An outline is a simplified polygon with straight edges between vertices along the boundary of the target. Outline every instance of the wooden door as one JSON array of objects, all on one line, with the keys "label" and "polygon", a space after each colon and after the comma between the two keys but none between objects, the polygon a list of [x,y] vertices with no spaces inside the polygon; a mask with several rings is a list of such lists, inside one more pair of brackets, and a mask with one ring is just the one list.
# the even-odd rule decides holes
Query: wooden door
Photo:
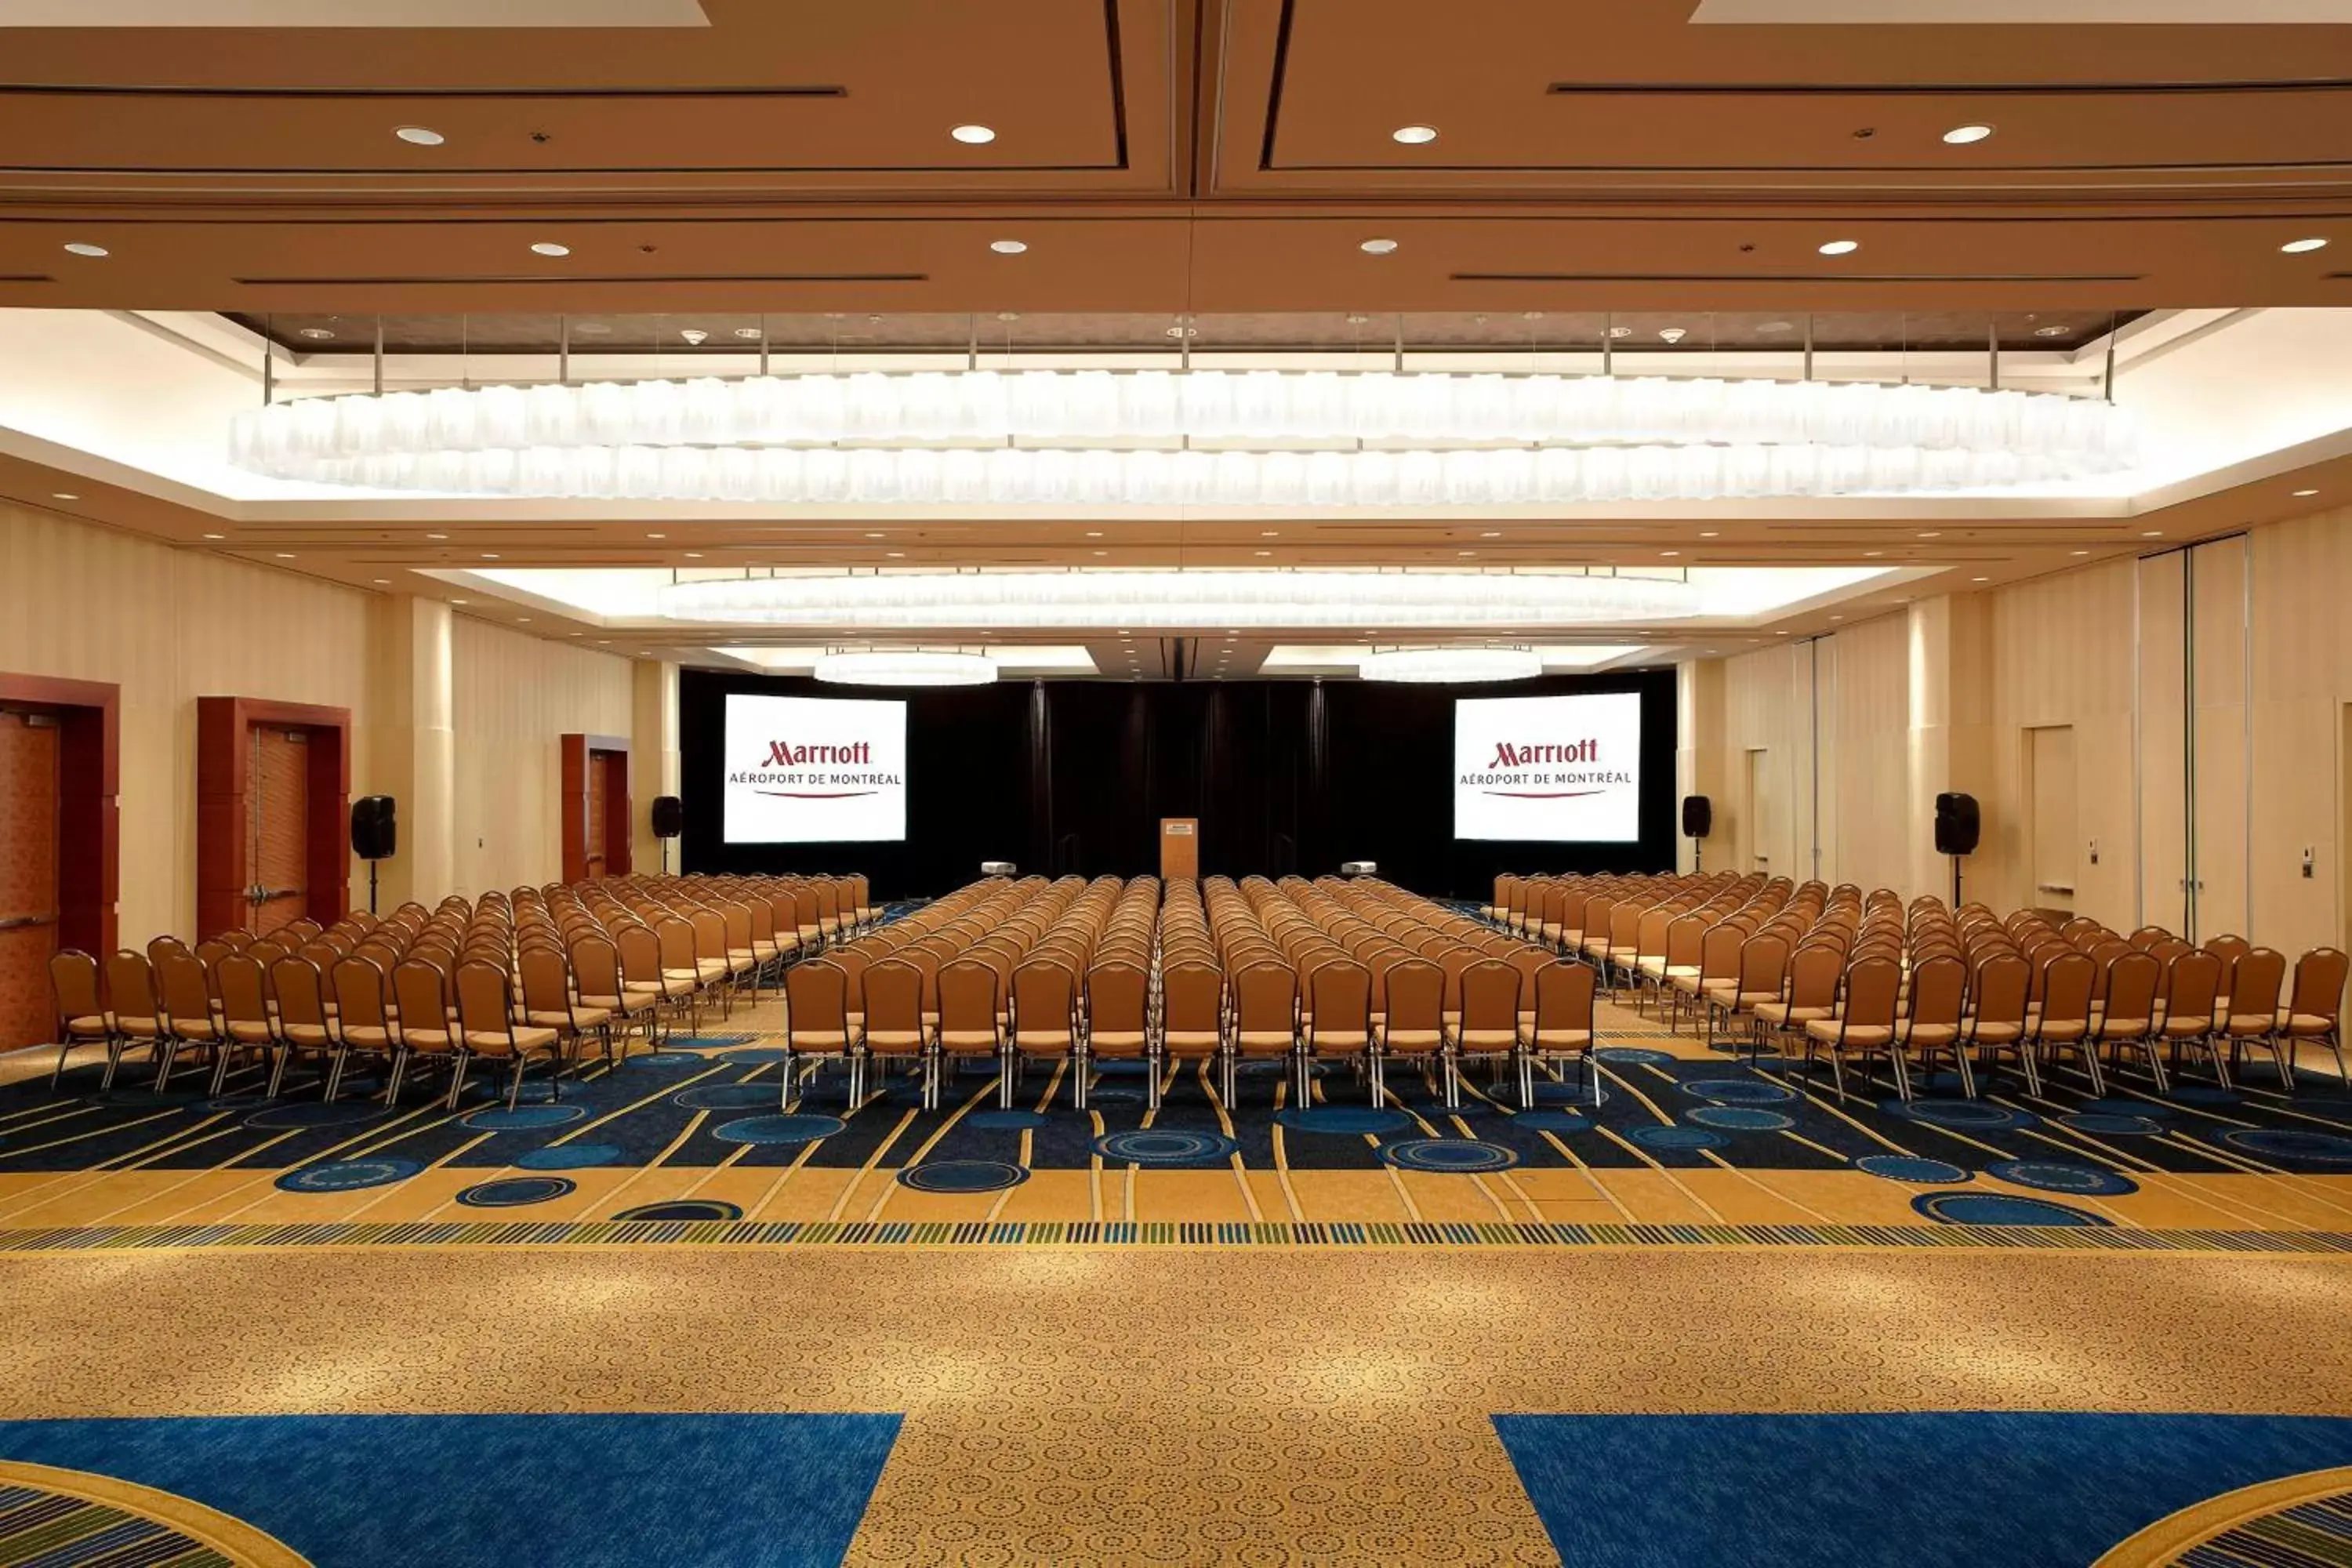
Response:
[{"label": "wooden door", "polygon": [[303,730],[257,724],[253,728],[252,829],[249,837],[251,931],[262,935],[303,916],[308,912],[310,736]]},{"label": "wooden door", "polygon": [[0,711],[0,1050],[52,1040],[55,1012],[47,969],[58,934],[60,784],[60,731],[50,715]]},{"label": "wooden door", "polygon": [[2077,847],[2077,775],[2074,730],[2069,726],[2036,727],[2026,731],[2031,819],[2028,825],[2029,867],[2032,882],[2030,902],[2035,907],[2071,914],[2076,907],[2079,860]]},{"label": "wooden door", "polygon": [[2252,830],[2249,786],[2247,550],[2243,537],[2197,546],[2189,552],[2189,866],[2191,938],[2199,942],[2221,933],[2247,934]]},{"label": "wooden door", "polygon": [[590,752],[584,843],[584,876],[590,879],[600,878],[612,874],[608,847],[610,840],[610,817],[614,798],[614,781],[615,763],[625,763],[626,759],[611,752]]}]

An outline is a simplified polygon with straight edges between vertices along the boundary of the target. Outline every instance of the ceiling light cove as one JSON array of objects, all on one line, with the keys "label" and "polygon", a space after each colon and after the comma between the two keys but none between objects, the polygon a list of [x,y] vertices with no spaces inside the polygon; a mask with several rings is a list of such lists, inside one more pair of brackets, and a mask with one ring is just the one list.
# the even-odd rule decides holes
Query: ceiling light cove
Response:
[{"label": "ceiling light cove", "polygon": [[63,248],[68,253],[81,257],[98,258],[108,257],[110,253],[107,247],[94,243],[83,241],[65,242]]},{"label": "ceiling light cove", "polygon": [[426,127],[411,125],[396,128],[394,132],[396,138],[410,144],[427,147],[443,145],[446,139],[442,133]]},{"label": "ceiling light cove", "polygon": [[961,651],[912,649],[829,652],[816,661],[812,674],[818,681],[835,684],[896,687],[984,685],[997,681],[997,666],[985,655]]},{"label": "ceiling light cove", "polygon": [[1223,625],[1229,637],[1249,629],[1351,626],[1376,617],[1387,627],[1556,626],[1688,616],[1701,612],[1698,593],[1686,582],[1662,577],[1457,572],[1258,571],[900,572],[872,575],[708,579],[665,584],[657,594],[658,614],[673,621],[829,628],[857,632],[931,627],[972,629],[1092,628],[1109,624],[1177,630]]},{"label": "ceiling light cove", "polygon": [[1358,660],[1359,678],[1373,681],[1410,683],[1468,683],[1530,679],[1543,673],[1542,658],[1530,647],[1467,647],[1397,648],[1370,652]]},{"label": "ceiling light cove", "polygon": [[1842,256],[1853,253],[1861,247],[1857,240],[1841,238],[1826,242],[1818,247],[1819,253],[1825,256]]},{"label": "ceiling light cove", "polygon": [[1988,139],[1994,134],[1994,127],[1983,124],[1969,124],[1955,127],[1943,133],[1942,139],[1947,144],[1960,145],[1972,144]]},{"label": "ceiling light cove", "polygon": [[1311,372],[969,371],[494,386],[300,398],[241,411],[232,432],[232,461],[274,478],[376,489],[575,499],[725,500],[748,503],[1357,506],[1546,504],[1952,490],[2084,477],[2136,468],[2140,451],[2132,416],[2103,399],[1969,387],[1694,378]]},{"label": "ceiling light cove", "polygon": [[1002,238],[991,242],[990,249],[996,253],[1005,255],[1017,255],[1024,253],[1029,247],[1025,242],[1011,238]]},{"label": "ceiling light cove", "polygon": [[2310,237],[2287,241],[2280,247],[2282,252],[2289,254],[2305,254],[2324,248],[2330,243],[2326,237]]},{"label": "ceiling light cove", "polygon": [[545,257],[557,258],[569,256],[572,250],[569,247],[557,242],[548,241],[533,242],[530,248],[533,253]]},{"label": "ceiling light cove", "polygon": [[996,138],[996,132],[988,126],[973,123],[953,126],[950,133],[955,142],[970,145],[983,145],[993,142]]},{"label": "ceiling light cove", "polygon": [[1434,128],[1423,125],[1407,125],[1396,129],[1391,133],[1392,140],[1399,143],[1408,145],[1423,145],[1431,143],[1438,139],[1438,132]]},{"label": "ceiling light cove", "polygon": [[1360,241],[1359,248],[1369,255],[1386,256],[1394,253],[1399,247],[1399,242],[1393,238],[1375,237]]}]

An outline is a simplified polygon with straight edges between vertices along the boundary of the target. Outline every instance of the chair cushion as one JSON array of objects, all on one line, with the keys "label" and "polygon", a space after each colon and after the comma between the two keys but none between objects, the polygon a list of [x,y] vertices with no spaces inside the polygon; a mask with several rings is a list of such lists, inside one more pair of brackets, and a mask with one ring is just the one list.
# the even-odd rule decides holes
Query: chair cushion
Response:
[{"label": "chair cushion", "polygon": [[1088,1037],[1089,1047],[1097,1053],[1109,1054],[1140,1053],[1145,1047],[1148,1037],[1141,1031],[1098,1031],[1092,1032]]},{"label": "chair cushion", "polygon": [[992,1050],[999,1046],[999,1037],[993,1030],[947,1030],[941,1032],[940,1037],[942,1048],[952,1051]]},{"label": "chair cushion", "polygon": [[391,1043],[390,1031],[386,1028],[363,1026],[348,1026],[341,1032],[344,1042],[351,1047],[366,1049],[387,1049]]},{"label": "chair cushion", "polygon": [[875,1030],[867,1032],[864,1037],[866,1047],[871,1051],[898,1053],[918,1052],[922,1049],[925,1037],[919,1030]]},{"label": "chair cushion", "polygon": [[277,1037],[267,1023],[239,1020],[230,1022],[227,1026],[228,1036],[235,1043],[249,1045],[267,1045],[275,1043]]},{"label": "chair cushion", "polygon": [[1538,1051],[1574,1050],[1589,1049],[1592,1043],[1592,1035],[1591,1030],[1556,1030],[1538,1031],[1532,1037],[1532,1047]]},{"label": "chair cushion", "polygon": [[2268,1014],[2229,1015],[2225,1026],[2230,1034],[2240,1036],[2252,1036],[2272,1033],[2275,1028],[2275,1021],[2273,1016]]},{"label": "chair cushion", "polygon": [[465,1043],[470,1049],[486,1054],[505,1055],[510,1050],[519,1054],[552,1049],[558,1041],[557,1030],[549,1027],[520,1026],[512,1029],[510,1033],[483,1030],[467,1030],[464,1035]]},{"label": "chair cushion", "polygon": [[1969,1038],[1979,1043],[1993,1045],[2005,1045],[2016,1043],[2022,1034],[2022,1026],[2015,1022],[2000,1023],[1979,1022],[1971,1024],[1969,1032]]},{"label": "chair cushion", "polygon": [[172,1022],[173,1034],[183,1041],[209,1042],[218,1039],[219,1034],[210,1018],[201,1020],[175,1018]]},{"label": "chair cushion", "polygon": [[1014,1042],[1021,1050],[1037,1052],[1058,1052],[1071,1049],[1072,1037],[1067,1029],[1017,1030]]},{"label": "chair cushion", "polygon": [[2320,1016],[2297,1013],[2289,1013],[2285,1026],[2289,1032],[2300,1036],[2314,1036],[2328,1034],[2336,1027],[2335,1020]]},{"label": "chair cushion", "polygon": [[66,1028],[69,1036],[102,1037],[109,1031],[109,1026],[104,1016],[79,1016],[67,1020]]},{"label": "chair cushion", "polygon": [[1906,1044],[1916,1048],[1939,1047],[1952,1044],[1959,1035],[1958,1026],[1951,1024],[1921,1025],[1906,1019],[1899,1022],[1897,1027],[1898,1036]]},{"label": "chair cushion", "polygon": [[1296,1037],[1290,1030],[1243,1030],[1236,1033],[1235,1039],[1237,1048],[1245,1053],[1271,1052],[1276,1053],[1286,1052],[1295,1047]]},{"label": "chair cushion", "polygon": [[2210,1032],[2212,1026],[2211,1017],[2204,1016],[2181,1015],[2166,1017],[2162,1028],[2167,1035],[2183,1037],[2194,1037]]},{"label": "chair cushion", "polygon": [[1420,1051],[1438,1048],[1442,1043],[1441,1032],[1437,1030],[1413,1029],[1383,1029],[1382,1034],[1382,1045],[1386,1049],[1406,1051]]},{"label": "chair cushion", "polygon": [[450,1031],[404,1026],[401,1042],[412,1050],[430,1052],[448,1051],[454,1047],[454,1037]]},{"label": "chair cushion", "polygon": [[2101,1030],[2103,1037],[2112,1038],[2136,1038],[2146,1036],[2152,1028],[2152,1019],[2146,1017],[2133,1018],[2108,1018],[2102,1020]]},{"label": "chair cushion", "polygon": [[1211,1030],[1168,1030],[1163,1032],[1162,1044],[1165,1050],[1171,1053],[1211,1053],[1218,1049],[1222,1042],[1219,1034]]},{"label": "chair cushion", "polygon": [[1849,1026],[1836,1019],[1817,1019],[1807,1022],[1804,1031],[1809,1038],[1829,1044],[1839,1044],[1856,1048],[1870,1048],[1885,1046],[1893,1039],[1894,1030],[1886,1026]]},{"label": "chair cushion", "polygon": [[123,1035],[141,1037],[152,1037],[160,1033],[160,1025],[157,1018],[150,1016],[118,1016],[115,1021],[116,1031]]},{"label": "chair cushion", "polygon": [[1472,1029],[1458,1031],[1456,1037],[1457,1047],[1464,1051],[1475,1053],[1488,1053],[1507,1051],[1516,1047],[1517,1041],[1517,1029]]},{"label": "chair cushion", "polygon": [[314,1025],[290,1024],[282,1026],[282,1035],[290,1044],[310,1048],[324,1048],[333,1044],[324,1026]]}]

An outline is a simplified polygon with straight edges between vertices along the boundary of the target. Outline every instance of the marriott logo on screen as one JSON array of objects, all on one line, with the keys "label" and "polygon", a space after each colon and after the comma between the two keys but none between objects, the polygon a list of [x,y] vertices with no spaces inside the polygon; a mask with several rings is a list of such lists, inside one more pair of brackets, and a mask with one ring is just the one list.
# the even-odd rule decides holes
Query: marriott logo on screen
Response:
[{"label": "marriott logo on screen", "polygon": [[791,768],[815,765],[855,765],[871,763],[871,742],[860,742],[845,745],[803,745],[795,747],[788,742],[771,740],[768,753],[760,765],[768,768]]},{"label": "marriott logo on screen", "polygon": [[[1458,782],[1462,786],[1476,788],[1488,795],[1524,799],[1564,799],[1601,794],[1610,787],[1633,784],[1633,773],[1603,765],[1601,749],[1596,737],[1568,742],[1518,744],[1497,741],[1495,755],[1483,770],[1463,773]],[[1532,788],[1538,785],[1572,787]]]},{"label": "marriott logo on screen", "polygon": [[1544,744],[1515,745],[1507,742],[1498,742],[1495,759],[1487,765],[1492,769],[1500,770],[1548,764],[1569,765],[1599,762],[1599,745],[1596,739],[1588,739],[1567,744]]},{"label": "marriott logo on screen", "polygon": [[[726,782],[731,785],[901,786],[904,779],[896,772],[835,771],[874,768],[872,742],[864,741],[839,744],[793,744],[788,741],[770,740],[766,755],[752,768],[730,773]],[[878,793],[875,787],[847,789],[761,789],[757,792],[783,798],[838,799]]]}]

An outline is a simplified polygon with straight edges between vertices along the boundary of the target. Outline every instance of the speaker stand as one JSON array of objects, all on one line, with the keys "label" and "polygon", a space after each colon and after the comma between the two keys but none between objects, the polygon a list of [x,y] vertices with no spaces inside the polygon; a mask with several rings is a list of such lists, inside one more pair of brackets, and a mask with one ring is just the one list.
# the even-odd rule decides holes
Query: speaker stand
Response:
[{"label": "speaker stand", "polygon": [[1958,856],[1951,857],[1952,891],[1951,907],[1956,916],[1961,903],[1961,858]]}]

